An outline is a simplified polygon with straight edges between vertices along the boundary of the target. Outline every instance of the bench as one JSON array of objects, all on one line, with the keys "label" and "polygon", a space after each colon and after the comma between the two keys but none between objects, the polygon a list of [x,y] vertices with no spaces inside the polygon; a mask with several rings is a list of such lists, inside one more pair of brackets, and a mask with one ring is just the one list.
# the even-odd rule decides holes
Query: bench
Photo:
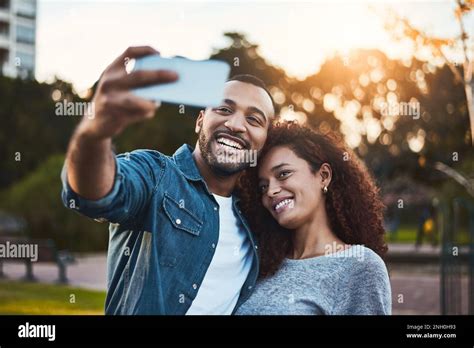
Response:
[{"label": "bench", "polygon": [[[64,284],[68,284],[67,273],[67,265],[71,263],[75,262],[73,255],[64,250],[58,250],[53,240],[47,239],[30,239],[25,237],[11,236],[0,236],[0,243],[3,247],[4,252],[8,249],[11,251],[16,248],[16,250],[22,249],[24,253],[27,244],[29,247],[30,253],[27,255],[15,255],[11,252],[0,255],[0,278],[6,278],[5,274],[3,270],[3,264],[7,261],[21,261],[25,262],[26,272],[24,279],[28,281],[35,281],[37,280],[33,272],[33,264],[41,262],[45,263],[50,262],[56,263],[58,267],[58,282]],[[35,250],[36,252],[36,260],[31,259]]]}]

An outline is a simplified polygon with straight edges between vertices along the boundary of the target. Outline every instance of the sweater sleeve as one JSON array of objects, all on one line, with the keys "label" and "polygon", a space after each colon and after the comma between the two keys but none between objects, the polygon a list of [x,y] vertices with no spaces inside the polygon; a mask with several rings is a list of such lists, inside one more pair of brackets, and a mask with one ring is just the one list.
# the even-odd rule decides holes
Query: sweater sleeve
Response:
[{"label": "sweater sleeve", "polygon": [[387,269],[384,262],[376,253],[369,249],[364,248],[363,258],[353,258],[351,262],[347,262],[346,276],[341,277],[338,287],[336,300],[333,306],[332,314],[337,315],[390,315],[392,310],[391,287]]}]

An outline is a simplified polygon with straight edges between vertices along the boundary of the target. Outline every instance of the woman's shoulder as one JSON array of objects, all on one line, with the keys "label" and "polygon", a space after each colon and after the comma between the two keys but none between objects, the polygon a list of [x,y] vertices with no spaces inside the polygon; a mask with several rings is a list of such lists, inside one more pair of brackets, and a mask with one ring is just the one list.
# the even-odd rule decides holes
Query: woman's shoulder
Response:
[{"label": "woman's shoulder", "polygon": [[355,246],[361,250],[361,252],[362,256],[361,261],[365,262],[367,265],[372,266],[384,266],[385,268],[385,263],[383,260],[376,252],[369,248],[363,245],[357,245]]},{"label": "woman's shoulder", "polygon": [[346,267],[346,272],[354,276],[358,276],[367,281],[371,278],[388,278],[388,273],[386,265],[382,258],[375,252],[371,249],[363,245],[355,245],[348,249],[349,250],[353,249],[351,254],[349,258],[350,262],[345,263]]},{"label": "woman's shoulder", "polygon": [[385,267],[385,263],[381,257],[373,250],[363,245],[359,245],[359,249],[360,248],[363,250],[364,258],[367,262],[369,265],[373,265],[373,266],[377,265]]},{"label": "woman's shoulder", "polygon": [[371,249],[361,245],[351,247],[349,250],[354,248],[349,258],[344,261],[344,276],[338,278],[338,284],[337,299],[334,306],[334,313],[345,314],[391,314],[391,287],[388,272],[385,264],[381,257]]}]

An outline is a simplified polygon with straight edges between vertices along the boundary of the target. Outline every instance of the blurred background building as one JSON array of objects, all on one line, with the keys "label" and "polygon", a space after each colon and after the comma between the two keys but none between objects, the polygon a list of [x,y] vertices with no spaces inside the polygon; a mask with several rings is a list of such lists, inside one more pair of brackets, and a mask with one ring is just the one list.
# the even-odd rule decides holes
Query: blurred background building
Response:
[{"label": "blurred background building", "polygon": [[36,35],[36,16],[37,4],[36,0],[0,0],[0,74],[11,77],[20,77],[24,78],[33,77],[35,72],[35,57]]}]

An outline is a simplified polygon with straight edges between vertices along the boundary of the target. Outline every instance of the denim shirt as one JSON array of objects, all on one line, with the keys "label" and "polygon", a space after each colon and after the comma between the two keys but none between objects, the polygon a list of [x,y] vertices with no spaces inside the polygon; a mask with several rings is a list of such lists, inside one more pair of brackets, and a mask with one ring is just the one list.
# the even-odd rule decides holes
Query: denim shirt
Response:
[{"label": "denim shirt", "polygon": [[[66,168],[62,172],[63,189],[62,199],[65,206],[98,221],[109,222],[109,238],[107,284],[108,289],[105,306],[105,314],[163,314],[182,315],[186,313],[197,294],[214,254],[219,234],[219,207],[199,172],[192,155],[193,148],[185,144],[170,157],[153,150],[138,150],[116,156],[116,172],[114,185],[110,193],[98,200],[93,201],[82,198],[72,191],[67,181]],[[256,241],[238,207],[238,198],[233,195],[233,209],[242,227],[246,232],[253,248],[251,269],[241,290],[234,312],[250,295],[255,285],[259,268]]]}]

